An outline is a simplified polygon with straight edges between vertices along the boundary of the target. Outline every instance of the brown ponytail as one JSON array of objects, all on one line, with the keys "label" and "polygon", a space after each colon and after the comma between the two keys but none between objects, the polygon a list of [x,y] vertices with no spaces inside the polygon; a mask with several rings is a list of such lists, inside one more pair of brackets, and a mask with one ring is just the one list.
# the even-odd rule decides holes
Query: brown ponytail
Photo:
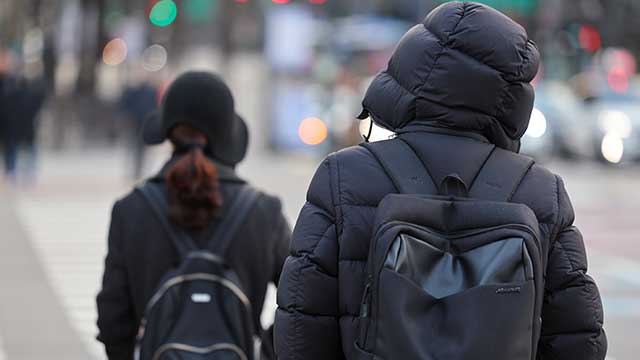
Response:
[{"label": "brown ponytail", "polygon": [[169,217],[171,221],[178,225],[191,230],[199,230],[205,228],[219,212],[223,202],[219,189],[218,171],[215,164],[204,155],[202,148],[198,147],[193,147],[183,154],[166,172],[165,179],[169,194]]}]

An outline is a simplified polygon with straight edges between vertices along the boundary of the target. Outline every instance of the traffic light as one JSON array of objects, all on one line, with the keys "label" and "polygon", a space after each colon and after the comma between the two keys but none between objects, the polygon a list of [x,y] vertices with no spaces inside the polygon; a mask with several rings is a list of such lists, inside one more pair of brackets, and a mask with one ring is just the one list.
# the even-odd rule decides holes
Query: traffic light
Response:
[{"label": "traffic light", "polygon": [[177,16],[178,12],[177,6],[173,0],[160,0],[153,5],[149,14],[149,19],[151,23],[155,25],[160,27],[164,27],[169,25],[174,22]]}]

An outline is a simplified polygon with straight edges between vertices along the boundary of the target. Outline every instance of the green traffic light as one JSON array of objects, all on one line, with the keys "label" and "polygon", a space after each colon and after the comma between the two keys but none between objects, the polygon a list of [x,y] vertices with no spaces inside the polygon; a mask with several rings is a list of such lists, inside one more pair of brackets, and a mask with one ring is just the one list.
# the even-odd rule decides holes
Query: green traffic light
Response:
[{"label": "green traffic light", "polygon": [[149,17],[151,23],[157,26],[164,27],[170,25],[176,19],[178,11],[175,2],[171,0],[161,0],[154,5],[150,12]]}]

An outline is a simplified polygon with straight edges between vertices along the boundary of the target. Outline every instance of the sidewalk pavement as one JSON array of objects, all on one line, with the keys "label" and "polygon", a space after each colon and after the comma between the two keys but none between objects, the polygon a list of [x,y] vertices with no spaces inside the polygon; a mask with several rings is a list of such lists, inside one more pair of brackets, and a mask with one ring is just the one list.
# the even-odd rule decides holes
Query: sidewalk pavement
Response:
[{"label": "sidewalk pavement", "polygon": [[47,359],[54,360],[89,360],[88,353],[75,334],[55,293],[51,286],[35,253],[13,209],[13,199],[5,192],[0,192],[0,228],[2,232],[0,244],[0,303],[0,331],[3,349],[0,349],[0,359],[23,360]]}]

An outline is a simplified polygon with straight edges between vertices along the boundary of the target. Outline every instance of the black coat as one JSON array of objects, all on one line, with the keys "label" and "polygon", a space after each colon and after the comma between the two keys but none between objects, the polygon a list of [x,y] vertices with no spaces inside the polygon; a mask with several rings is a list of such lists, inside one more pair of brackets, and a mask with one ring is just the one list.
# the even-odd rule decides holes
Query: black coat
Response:
[{"label": "black coat", "polygon": [[[526,129],[533,99],[533,91],[528,82],[534,77],[538,54],[523,29],[495,11],[478,4],[451,2],[438,9],[412,30],[401,40],[387,70],[378,75],[371,85],[363,102],[365,108],[378,124],[395,131],[412,146],[437,184],[448,174],[457,172],[466,184],[471,184],[491,151],[517,150],[519,139]],[[357,335],[358,317],[366,276],[365,266],[376,208],[383,197],[397,191],[379,163],[367,149],[357,146],[330,155],[317,170],[293,234],[291,253],[285,264],[279,286],[275,333],[276,352],[280,360],[355,359],[354,341]],[[523,178],[512,199],[531,208],[538,219],[544,248],[549,249],[542,319],[542,335],[539,345],[539,359],[586,360],[601,360],[605,358],[607,343],[604,331],[601,299],[594,281],[587,274],[587,260],[582,236],[575,226],[573,209],[561,178],[535,164]]]},{"label": "black coat", "polygon": [[31,144],[35,141],[37,124],[37,117],[45,101],[45,91],[44,86],[41,81],[32,81],[30,82],[23,78],[11,76],[0,76],[0,141],[10,146],[25,144]]},{"label": "black coat", "polygon": [[[158,286],[162,276],[179,262],[177,251],[140,192],[134,191],[115,203],[113,208],[109,233],[109,243],[102,288],[97,298],[98,314],[99,340],[104,343],[110,360],[132,360],[136,333],[146,305]],[[253,306],[254,322],[258,327],[268,283],[277,283],[289,245],[290,228],[283,214],[279,199],[261,193],[254,208],[250,212],[245,222],[235,236],[228,252],[227,261],[237,273]],[[218,165],[223,200],[229,203],[244,182],[229,168]],[[194,238],[202,247],[206,241],[202,234],[194,234]],[[151,181],[163,181],[160,174]]]}]

